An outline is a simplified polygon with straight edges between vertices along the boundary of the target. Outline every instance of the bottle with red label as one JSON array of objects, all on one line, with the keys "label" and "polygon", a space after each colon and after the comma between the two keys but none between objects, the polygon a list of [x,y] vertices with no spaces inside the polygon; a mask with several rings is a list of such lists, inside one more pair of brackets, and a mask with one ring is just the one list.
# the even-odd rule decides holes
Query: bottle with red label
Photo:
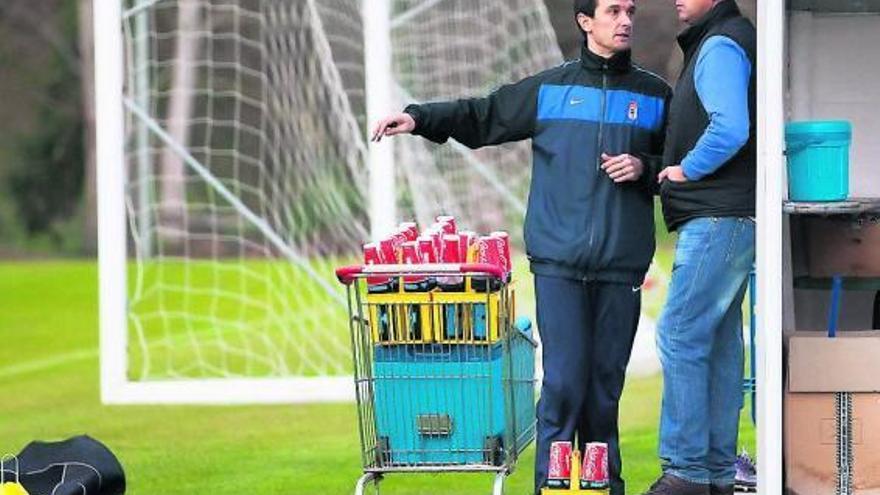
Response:
[{"label": "bottle with red label", "polygon": [[[458,264],[464,262],[460,257],[460,237],[456,234],[444,234],[442,237],[442,247],[441,251],[442,263],[453,264]],[[459,292],[464,290],[464,279],[462,275],[456,274],[437,278],[438,285],[443,291],[450,292]]]},{"label": "bottle with red label", "polygon": [[479,237],[474,232],[468,231],[459,231],[457,235],[459,236],[459,262],[464,263],[469,262],[469,251]]},{"label": "bottle with red label", "polygon": [[418,238],[419,234],[418,225],[414,222],[403,222],[399,224],[398,230],[404,233],[408,241],[414,241]]},{"label": "bottle with red label", "polygon": [[[505,273],[505,282],[509,275],[508,268],[504,258],[504,239],[491,235],[480,237],[477,241],[477,257],[475,261],[479,263],[492,265],[501,268]],[[494,292],[500,289],[502,282],[494,278],[488,279],[485,277],[481,278],[474,278],[472,285],[473,289],[480,292]]]},{"label": "bottle with red label", "polygon": [[586,443],[584,452],[580,483],[580,488],[587,490],[600,490],[607,489],[609,485],[608,454],[608,445],[605,443],[596,442]]},{"label": "bottle with red label", "polygon": [[[439,255],[437,247],[440,243],[435,243],[431,236],[423,234],[416,239],[416,244],[419,258],[423,264],[435,264],[439,262]],[[436,277],[428,277],[428,291],[437,287],[437,281]]]},{"label": "bottle with red label", "polygon": [[[404,290],[407,292],[428,292],[436,286],[436,281],[425,275],[412,275],[403,277],[404,283]],[[412,241],[407,241],[402,244],[402,249],[401,262],[406,265],[419,265],[428,262],[424,260],[419,241]]]},{"label": "bottle with red label", "polygon": [[501,263],[505,269],[509,281],[513,269],[512,262],[509,234],[504,231],[495,231],[490,234],[491,237],[498,238],[501,242],[501,251],[500,253]]},{"label": "bottle with red label", "polygon": [[[423,337],[423,322],[421,316],[421,304],[406,304],[404,308],[406,315],[406,339],[420,341]],[[433,289],[436,282],[425,275],[410,275],[403,277],[404,289],[407,292],[427,292]],[[407,241],[402,244],[402,263],[406,265],[420,265],[423,261],[419,249],[419,244],[415,241]]]},{"label": "bottle with red label", "polygon": [[[464,337],[464,322],[462,321],[463,313],[459,304],[450,303],[452,304],[445,304],[442,309],[442,321],[445,334],[448,339],[460,339]],[[460,237],[456,234],[446,234],[442,236],[442,245],[441,254],[443,263],[456,264],[460,263]],[[464,290],[464,280],[463,276],[457,274],[438,277],[437,280],[438,287],[445,292],[460,292]]]},{"label": "bottle with red label", "polygon": [[[392,339],[393,317],[391,309],[388,305],[382,304],[376,306],[377,312],[377,321],[379,340],[384,341]],[[394,292],[397,288],[397,282],[395,278],[384,276],[376,276],[372,277],[367,277],[367,289],[370,294],[378,294]],[[382,243],[368,243],[363,246],[364,262],[365,265],[380,265],[384,264],[384,258],[382,254]],[[393,253],[389,240],[387,247]]]},{"label": "bottle with red label", "polygon": [[571,465],[572,459],[572,442],[568,441],[556,441],[551,443],[550,447],[548,467],[548,477],[546,483],[547,488],[560,489],[566,489],[570,488]]},{"label": "bottle with red label", "polygon": [[435,244],[435,243],[431,236],[426,233],[416,239],[419,255],[423,263],[428,263],[432,264],[437,263],[439,258],[438,253],[438,249],[439,243]]},{"label": "bottle with red label", "polygon": [[445,215],[441,215],[436,217],[435,225],[441,226],[442,231],[446,234],[457,234],[457,226],[456,221],[454,216]]},{"label": "bottle with red label", "polygon": [[402,263],[402,249],[403,243],[409,241],[409,231],[399,229],[391,235],[391,239],[392,239],[396,254],[394,263]]},{"label": "bottle with red label", "polygon": [[[380,250],[380,245],[376,243],[368,243],[363,245],[363,259],[364,265],[370,266],[383,264],[383,257]],[[385,276],[367,277],[368,292],[373,293],[386,293],[393,291],[392,278]]]},{"label": "bottle with red label", "polygon": [[379,241],[379,254],[381,258],[381,262],[384,264],[396,264],[400,262],[400,252],[399,239],[392,235],[384,238]]},{"label": "bottle with red label", "polygon": [[[433,263],[439,263],[442,259],[442,240],[443,232],[437,227],[431,227],[423,232],[420,238],[427,238],[431,239],[433,246]],[[423,251],[428,248],[425,247],[419,249]]]}]

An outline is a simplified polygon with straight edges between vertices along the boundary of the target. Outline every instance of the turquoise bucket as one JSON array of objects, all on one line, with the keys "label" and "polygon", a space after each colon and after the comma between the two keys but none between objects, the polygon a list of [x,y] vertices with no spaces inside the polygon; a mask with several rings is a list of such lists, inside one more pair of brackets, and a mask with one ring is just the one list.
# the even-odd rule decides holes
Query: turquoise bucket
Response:
[{"label": "turquoise bucket", "polygon": [[848,197],[849,173],[849,153],[852,131],[852,125],[847,121],[801,121],[788,123],[785,130],[789,194],[789,199],[795,201],[835,201],[844,200]]}]

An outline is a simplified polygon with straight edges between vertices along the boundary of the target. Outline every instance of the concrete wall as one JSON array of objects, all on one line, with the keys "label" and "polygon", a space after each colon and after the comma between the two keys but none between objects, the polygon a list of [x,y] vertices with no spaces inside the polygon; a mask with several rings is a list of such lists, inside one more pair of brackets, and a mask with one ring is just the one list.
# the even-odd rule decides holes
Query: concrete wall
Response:
[{"label": "concrete wall", "polygon": [[852,122],[854,131],[850,167],[850,197],[880,197],[880,116],[880,14],[849,14],[797,12],[791,18],[791,63],[791,119],[845,119]]}]

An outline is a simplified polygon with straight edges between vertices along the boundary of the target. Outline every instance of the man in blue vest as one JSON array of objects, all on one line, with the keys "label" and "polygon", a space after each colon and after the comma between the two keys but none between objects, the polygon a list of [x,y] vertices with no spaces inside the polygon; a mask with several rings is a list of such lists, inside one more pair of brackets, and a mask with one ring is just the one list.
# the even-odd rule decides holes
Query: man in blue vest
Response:
[{"label": "man in blue vest", "polygon": [[402,113],[393,114],[375,125],[373,140],[408,132],[441,144],[451,137],[472,148],[532,138],[533,170],[525,228],[526,249],[535,278],[538,325],[543,345],[544,376],[538,414],[535,488],[537,492],[547,480],[549,449],[553,441],[574,441],[581,450],[588,441],[608,443],[612,495],[625,494],[618,438],[618,404],[640,312],[640,288],[654,252],[653,201],[670,89],[662,79],[633,65],[629,54],[635,6],[633,0],[575,0],[575,18],[585,37],[581,58],[495,90],[488,97],[408,106]]},{"label": "man in blue vest", "polygon": [[664,155],[664,168],[659,175],[664,216],[669,229],[678,231],[675,261],[666,305],[658,325],[657,340],[664,378],[659,451],[664,475],[648,490],[650,495],[698,495],[733,494],[739,415],[742,404],[743,347],[741,307],[755,253],[755,231],[756,131],[755,127],[756,33],[753,24],[742,16],[734,0],[674,0],[679,19],[689,26],[677,37],[684,55],[684,65],[671,103]]}]

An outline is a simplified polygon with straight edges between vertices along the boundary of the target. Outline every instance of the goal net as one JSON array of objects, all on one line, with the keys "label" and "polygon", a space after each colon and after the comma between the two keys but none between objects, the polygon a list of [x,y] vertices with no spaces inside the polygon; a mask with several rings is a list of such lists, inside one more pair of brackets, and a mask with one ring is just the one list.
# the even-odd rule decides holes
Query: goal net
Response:
[{"label": "goal net", "polygon": [[[333,268],[357,260],[371,230],[367,213],[370,195],[383,192],[368,190],[362,6],[360,0],[125,0],[122,11],[124,70],[125,204],[128,269],[124,279],[126,327],[117,329],[120,345],[102,349],[102,359],[123,360],[125,392],[111,402],[277,402],[343,399],[351,394],[349,340],[344,291],[333,279]],[[542,0],[393,0],[391,30],[395,87],[391,90],[400,107],[409,102],[484,94],[497,86],[560,63],[561,56]],[[455,143],[439,147],[415,138],[395,139],[397,216],[427,223],[440,213],[454,214],[475,231],[510,230],[518,240],[530,170],[529,148],[526,142],[473,152]]]}]

